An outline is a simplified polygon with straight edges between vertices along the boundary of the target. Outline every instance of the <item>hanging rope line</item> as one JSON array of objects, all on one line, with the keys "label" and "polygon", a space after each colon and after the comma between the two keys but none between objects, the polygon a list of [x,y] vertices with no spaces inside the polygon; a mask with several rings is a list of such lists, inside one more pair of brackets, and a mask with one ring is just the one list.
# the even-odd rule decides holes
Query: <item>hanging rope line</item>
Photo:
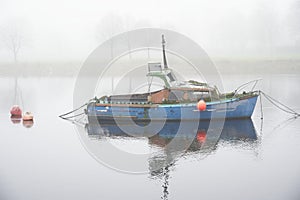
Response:
[{"label": "hanging rope line", "polygon": [[[274,135],[276,131],[280,130],[278,129],[282,129],[284,128],[295,121],[298,118],[294,116],[292,117],[291,117],[282,121],[275,126],[274,127],[273,129],[268,131],[267,134],[265,132],[264,137],[265,140],[268,139]],[[262,119],[261,121],[263,121]]]},{"label": "hanging rope line", "polygon": [[86,113],[84,112],[74,115],[70,116],[67,116],[77,111],[86,106],[92,101],[97,101],[97,97],[94,98],[90,99],[88,102],[77,108],[73,110],[71,110],[71,111],[64,114],[59,115],[58,117],[62,118],[63,119],[67,119],[65,120],[70,119],[71,119],[75,117],[81,116],[82,115]]},{"label": "hanging rope line", "polygon": [[79,125],[83,127],[87,124],[80,119],[76,120],[78,119],[64,119],[68,121],[69,121],[74,124]]},{"label": "hanging rope line", "polygon": [[292,114],[298,116],[296,117],[300,116],[300,114],[295,111],[282,103],[272,97],[261,91],[258,92],[263,95],[266,99],[276,107],[285,112],[288,113]]},{"label": "hanging rope line", "polygon": [[86,114],[84,112],[74,115],[66,117],[60,116],[59,117],[63,119],[70,119]]},{"label": "hanging rope line", "polygon": [[[148,76],[148,93],[150,93],[151,86],[153,81],[153,77],[149,78]],[[150,78],[151,80],[149,83]]]},{"label": "hanging rope line", "polygon": [[234,94],[234,98],[238,93],[238,92],[247,87],[251,84],[253,84],[252,89],[250,91],[252,92],[257,84],[258,82],[259,81],[263,79],[255,79],[257,80],[253,80],[245,83],[241,85],[237,88],[235,89]]},{"label": "hanging rope line", "polygon": [[86,113],[82,112],[82,113],[70,116],[66,116],[69,115],[75,112],[88,105],[88,103],[86,103],[81,106],[71,111],[61,115],[59,115],[60,118],[65,119],[70,119],[75,117],[80,116]]},{"label": "hanging rope line", "polygon": [[70,120],[71,119],[85,114],[85,112],[84,112],[77,114],[69,116],[67,115],[69,115],[76,112],[77,111],[88,105],[91,102],[97,102],[98,100],[98,99],[95,95],[95,97],[91,99],[86,103],[79,107],[69,112],[59,115],[59,117],[66,120]]},{"label": "hanging rope line", "polygon": [[19,85],[18,84],[17,88],[19,92],[19,98],[21,105],[21,106],[23,109],[24,111],[25,109],[25,107],[23,99],[22,91]]},{"label": "hanging rope line", "polygon": [[260,103],[261,119],[263,119],[263,111],[262,98],[261,91],[259,91]]}]

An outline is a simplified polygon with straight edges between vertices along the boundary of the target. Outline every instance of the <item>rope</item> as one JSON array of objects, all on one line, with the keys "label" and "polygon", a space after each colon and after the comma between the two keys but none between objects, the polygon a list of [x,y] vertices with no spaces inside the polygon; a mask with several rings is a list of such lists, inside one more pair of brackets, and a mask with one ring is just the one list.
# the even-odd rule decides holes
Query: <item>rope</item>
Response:
[{"label": "rope", "polygon": [[79,120],[71,119],[67,119],[65,120],[69,121],[74,124],[79,125],[83,127],[87,124]]},{"label": "rope", "polygon": [[[77,111],[78,110],[82,108],[83,108],[83,107],[88,105],[88,103],[86,103],[84,104],[78,108],[76,108],[76,109],[61,115],[59,115],[60,118],[65,119],[72,118],[70,117],[63,117]],[[74,117],[76,116],[71,116]]]},{"label": "rope", "polygon": [[285,120],[284,120],[276,125],[270,132],[269,130],[267,134],[263,134],[265,135],[264,139],[268,139],[269,138],[273,135],[274,135],[277,130],[281,128],[282,129],[290,124],[297,119],[297,116],[294,116],[289,118]]},{"label": "rope", "polygon": [[286,127],[288,125],[293,122],[296,118],[297,117],[292,116],[294,117],[291,117],[283,121],[273,128],[271,132],[270,130],[271,133],[275,131],[276,130],[281,127],[282,128]]},{"label": "rope", "polygon": [[275,99],[265,93],[261,91],[259,91],[261,95],[262,93],[266,99],[275,106],[281,110],[287,113],[294,114],[292,115],[300,116],[300,114],[295,111],[292,109],[288,107],[282,103]]},{"label": "rope", "polygon": [[70,119],[75,117],[80,116],[86,113],[83,113],[85,112],[78,114],[67,117],[59,116],[61,118],[67,120],[65,119]]},{"label": "rope", "polygon": [[17,98],[18,90],[17,92],[18,88],[18,81],[17,77],[15,77],[15,81],[14,94],[14,100],[13,104],[16,105],[17,103]]},{"label": "rope", "polygon": [[234,98],[236,94],[241,90],[247,86],[252,83],[254,83],[253,88],[252,86],[251,92],[252,92],[256,85],[258,81],[262,80],[260,79],[256,79],[258,80],[253,80],[245,83],[241,85],[237,88],[236,89],[234,92]]},{"label": "rope", "polygon": [[93,101],[97,102],[98,101],[97,97],[93,97],[95,98],[90,99],[88,102],[77,108],[71,111],[64,114],[59,115],[59,117],[65,120],[69,120],[74,122],[73,123],[77,121],[75,119],[71,120],[71,119],[82,115],[86,113],[84,112],[74,115],[70,116],[66,116],[69,115],[77,111],[86,106],[91,102]]},{"label": "rope", "polygon": [[153,81],[153,77],[151,77],[151,82],[149,84],[149,80],[150,78],[148,76],[148,93],[150,93],[150,89]]},{"label": "rope", "polygon": [[19,91],[19,97],[21,105],[21,106],[23,109],[24,111],[25,109],[25,107],[22,94],[22,91],[19,86],[17,86]]},{"label": "rope", "polygon": [[261,91],[259,91],[260,101],[260,105],[261,117],[261,121],[263,118],[263,107],[262,102]]}]

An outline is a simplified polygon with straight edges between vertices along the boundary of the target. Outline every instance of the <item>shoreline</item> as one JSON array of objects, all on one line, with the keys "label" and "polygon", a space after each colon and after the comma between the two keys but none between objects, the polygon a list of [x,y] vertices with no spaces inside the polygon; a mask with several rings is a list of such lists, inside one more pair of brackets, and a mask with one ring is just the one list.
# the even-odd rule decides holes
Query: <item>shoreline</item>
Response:
[{"label": "shoreline", "polygon": [[[271,74],[300,74],[300,59],[290,60],[292,59],[272,60],[237,60],[221,59],[213,60],[214,64],[221,74],[259,74],[267,72]],[[25,77],[32,76],[53,76],[72,77],[77,75],[82,65],[82,62],[73,62],[21,62],[17,64],[9,63],[0,63],[0,77],[14,76],[16,75]]]}]

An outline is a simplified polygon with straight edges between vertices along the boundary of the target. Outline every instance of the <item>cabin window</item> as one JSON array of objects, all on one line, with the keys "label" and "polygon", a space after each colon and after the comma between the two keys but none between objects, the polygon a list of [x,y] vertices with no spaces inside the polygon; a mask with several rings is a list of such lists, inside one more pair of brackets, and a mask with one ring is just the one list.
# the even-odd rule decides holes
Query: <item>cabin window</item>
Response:
[{"label": "cabin window", "polygon": [[161,72],[162,70],[161,63],[148,63],[148,72]]},{"label": "cabin window", "polygon": [[174,92],[170,92],[169,96],[169,100],[172,101],[177,101],[178,99],[178,98]]},{"label": "cabin window", "polygon": [[175,81],[175,79],[171,73],[168,73],[167,75],[171,82]]}]

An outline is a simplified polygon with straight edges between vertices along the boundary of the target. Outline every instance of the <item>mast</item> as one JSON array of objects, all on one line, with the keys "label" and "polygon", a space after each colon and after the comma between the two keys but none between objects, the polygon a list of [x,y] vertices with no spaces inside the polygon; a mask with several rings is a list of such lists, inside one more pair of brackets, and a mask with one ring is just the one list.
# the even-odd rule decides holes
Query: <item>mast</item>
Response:
[{"label": "mast", "polygon": [[164,69],[168,69],[167,61],[166,56],[165,49],[165,45],[166,41],[165,40],[164,35],[162,35],[162,43],[163,53],[163,57]]},{"label": "mast", "polygon": [[[162,68],[162,64],[160,63],[148,63],[148,71],[147,76],[156,77],[157,77],[163,80],[165,84],[165,88],[171,88],[172,85],[177,84],[177,80],[171,69],[168,67],[166,55],[165,46],[166,42],[163,33],[162,36],[162,40],[163,58],[163,70]],[[157,67],[152,70],[151,66],[152,64],[156,65],[160,68],[157,71]]]}]

